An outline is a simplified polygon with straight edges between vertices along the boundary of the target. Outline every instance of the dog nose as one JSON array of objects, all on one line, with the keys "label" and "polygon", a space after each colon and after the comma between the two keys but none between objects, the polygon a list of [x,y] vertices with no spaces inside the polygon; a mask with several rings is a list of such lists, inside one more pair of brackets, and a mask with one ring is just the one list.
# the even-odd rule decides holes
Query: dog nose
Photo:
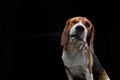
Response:
[{"label": "dog nose", "polygon": [[77,31],[84,31],[84,27],[82,25],[78,25],[76,28]]}]

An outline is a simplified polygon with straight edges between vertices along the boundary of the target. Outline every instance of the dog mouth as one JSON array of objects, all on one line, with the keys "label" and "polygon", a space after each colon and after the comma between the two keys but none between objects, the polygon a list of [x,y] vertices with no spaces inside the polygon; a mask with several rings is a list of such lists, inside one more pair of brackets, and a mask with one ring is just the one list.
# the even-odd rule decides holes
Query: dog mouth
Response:
[{"label": "dog mouth", "polygon": [[77,34],[73,34],[69,36],[72,38],[77,39],[79,40],[80,38],[81,37]]},{"label": "dog mouth", "polygon": [[69,35],[72,37],[80,37],[76,34],[72,34],[74,35]]}]

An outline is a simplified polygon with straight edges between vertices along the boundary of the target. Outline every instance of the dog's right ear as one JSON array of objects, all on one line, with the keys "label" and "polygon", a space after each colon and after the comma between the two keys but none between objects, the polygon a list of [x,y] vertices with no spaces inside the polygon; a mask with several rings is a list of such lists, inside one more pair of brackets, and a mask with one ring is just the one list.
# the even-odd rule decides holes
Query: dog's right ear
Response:
[{"label": "dog's right ear", "polygon": [[68,42],[69,36],[69,31],[70,21],[69,19],[66,23],[66,24],[61,36],[61,46],[67,47],[66,46]]}]

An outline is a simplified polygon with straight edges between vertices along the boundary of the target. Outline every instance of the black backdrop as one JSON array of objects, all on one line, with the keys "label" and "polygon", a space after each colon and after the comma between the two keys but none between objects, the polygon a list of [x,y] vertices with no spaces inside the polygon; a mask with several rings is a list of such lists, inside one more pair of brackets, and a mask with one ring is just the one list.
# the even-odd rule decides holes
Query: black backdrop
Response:
[{"label": "black backdrop", "polygon": [[32,79],[47,80],[49,77],[49,80],[67,80],[66,74],[65,73],[63,64],[61,60],[62,51],[62,47],[60,45],[60,37],[66,21],[69,18],[76,16],[84,16],[88,18],[94,24],[96,31],[94,43],[95,54],[97,55],[101,63],[106,70],[109,76],[112,78],[112,65],[113,67],[112,62],[113,56],[111,55],[114,55],[113,50],[115,50],[114,42],[119,40],[113,40],[117,37],[118,29],[113,22],[115,22],[116,12],[114,15],[110,12],[115,12],[115,10],[111,8],[111,4],[109,3],[105,3],[101,1],[92,1],[94,2],[88,1],[68,1],[53,1],[53,2],[45,0],[46,1],[22,1],[18,0],[20,1],[13,1],[3,2],[2,8],[1,29],[1,38],[2,52],[1,57],[2,65],[1,71],[3,75],[3,80],[12,79],[18,80],[19,79]]}]

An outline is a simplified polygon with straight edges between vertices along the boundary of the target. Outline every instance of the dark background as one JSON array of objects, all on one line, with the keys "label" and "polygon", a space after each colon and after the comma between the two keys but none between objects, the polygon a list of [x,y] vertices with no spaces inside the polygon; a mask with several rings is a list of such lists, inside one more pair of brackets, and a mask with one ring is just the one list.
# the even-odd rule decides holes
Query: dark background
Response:
[{"label": "dark background", "polygon": [[113,62],[113,58],[115,58],[117,48],[116,45],[119,40],[117,39],[119,30],[117,24],[116,20],[117,16],[117,6],[112,7],[115,3],[99,1],[77,1],[71,0],[64,2],[66,1],[46,1],[48,0],[40,1],[28,1],[16,0],[14,1],[9,1],[1,3],[2,5],[1,14],[2,12],[1,19],[0,29],[1,33],[1,44],[2,48],[1,53],[1,66],[2,64],[0,71],[2,74],[3,79],[1,80],[14,79],[16,80],[21,79],[28,79],[47,80],[49,77],[49,80],[67,80],[66,74],[65,73],[63,64],[61,58],[62,52],[62,48],[60,45],[60,37],[66,21],[69,18],[76,16],[84,16],[88,18],[93,24],[95,27],[96,31],[94,43],[95,54],[97,55],[101,63],[106,70],[111,79],[112,79],[114,74],[113,63],[117,62]]}]

